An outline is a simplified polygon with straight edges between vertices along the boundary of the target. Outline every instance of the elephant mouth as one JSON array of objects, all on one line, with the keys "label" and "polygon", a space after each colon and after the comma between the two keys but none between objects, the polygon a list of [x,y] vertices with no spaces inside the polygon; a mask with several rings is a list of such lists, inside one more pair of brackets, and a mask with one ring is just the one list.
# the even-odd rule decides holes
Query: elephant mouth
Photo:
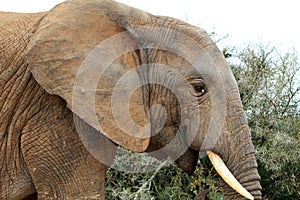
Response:
[{"label": "elephant mouth", "polygon": [[211,151],[206,151],[208,156],[210,160],[217,172],[228,185],[237,192],[243,196],[248,199],[254,200],[254,197],[240,184],[229,170],[223,161],[218,155]]}]

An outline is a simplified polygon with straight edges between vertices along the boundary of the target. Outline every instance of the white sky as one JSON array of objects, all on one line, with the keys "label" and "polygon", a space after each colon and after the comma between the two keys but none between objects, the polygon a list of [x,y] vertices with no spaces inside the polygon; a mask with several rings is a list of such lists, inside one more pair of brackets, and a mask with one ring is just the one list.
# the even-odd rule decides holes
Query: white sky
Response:
[{"label": "white sky", "polygon": [[[222,36],[229,35],[229,37],[221,42],[219,46],[235,45],[236,46],[244,46],[250,43],[259,43],[275,45],[279,47],[284,51],[291,49],[293,46],[300,54],[300,26],[300,0],[177,0],[117,0],[124,3],[147,11],[153,14],[169,16],[181,19],[205,29],[209,32],[213,31]],[[35,12],[48,10],[63,0],[0,0],[0,11],[28,12]]]}]

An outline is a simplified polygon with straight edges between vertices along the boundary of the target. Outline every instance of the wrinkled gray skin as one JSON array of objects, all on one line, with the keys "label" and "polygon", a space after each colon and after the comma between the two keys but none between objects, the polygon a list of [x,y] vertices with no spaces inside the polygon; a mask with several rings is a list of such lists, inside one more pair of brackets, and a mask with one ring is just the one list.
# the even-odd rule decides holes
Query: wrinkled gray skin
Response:
[{"label": "wrinkled gray skin", "polygon": [[[160,153],[171,156],[178,150],[187,149],[176,161],[177,165],[190,174],[194,172],[199,150],[212,150],[220,156],[237,179],[256,199],[262,199],[260,181],[250,133],[242,106],[235,80],[221,53],[209,38],[205,31],[175,19],[164,17],[157,17],[115,2],[98,0],[81,2],[71,1],[60,5],[48,13],[28,14],[0,13],[0,115],[0,199],[104,199],[104,187],[106,166],[93,157],[84,146],[77,133],[78,131],[85,135],[95,133],[94,146],[90,147],[92,151],[110,162],[114,156],[115,147],[107,139],[135,151],[156,151],[172,141],[178,132],[179,137],[176,144]],[[136,70],[142,82],[147,83],[147,77],[156,76],[156,80],[166,82],[165,87],[154,84],[145,85],[140,95],[146,112],[152,105],[161,104],[168,115],[165,124],[160,132],[152,135],[150,140],[131,139],[128,135],[116,133],[108,126],[100,136],[98,129],[73,109],[70,97],[72,91],[67,89],[73,87],[76,71],[88,53],[104,39],[124,30],[129,31],[123,41],[127,45],[135,45],[138,49],[121,56],[111,65],[125,69],[148,63],[160,63],[178,70],[190,84],[190,88],[181,88],[171,76],[162,72],[156,73],[156,67],[146,70]],[[208,69],[213,69],[211,73],[197,69],[176,53],[158,49],[172,35],[167,32],[162,35],[151,32],[151,28],[160,27],[181,32],[193,39],[193,44],[176,37],[178,43],[174,51],[183,55],[191,55],[192,59],[202,56],[204,50],[214,62],[216,67],[204,66]],[[224,122],[214,124],[221,125],[220,138],[211,134],[211,138],[216,137],[216,144],[202,144],[208,132],[210,122],[219,119],[215,112],[219,107],[225,110]],[[188,92],[195,100],[188,105],[184,105],[182,110],[180,103],[169,88],[174,88],[174,83],[178,90],[183,90],[181,98],[185,98]],[[226,184],[222,182],[225,199],[244,199]],[[199,128],[194,136],[189,132],[191,117],[199,115]],[[150,113],[152,132],[160,122],[159,108]],[[224,88],[225,101],[214,105],[212,99],[218,96],[218,88]],[[96,102],[96,109],[105,110],[104,103]],[[147,32],[133,30],[141,26],[148,27]],[[212,85],[218,82],[222,78],[222,86]],[[196,44],[200,49],[190,48]],[[118,48],[118,42],[111,49]],[[102,83],[106,88],[107,81]],[[145,49],[152,45],[152,49]],[[185,125],[180,127],[181,122]]]}]

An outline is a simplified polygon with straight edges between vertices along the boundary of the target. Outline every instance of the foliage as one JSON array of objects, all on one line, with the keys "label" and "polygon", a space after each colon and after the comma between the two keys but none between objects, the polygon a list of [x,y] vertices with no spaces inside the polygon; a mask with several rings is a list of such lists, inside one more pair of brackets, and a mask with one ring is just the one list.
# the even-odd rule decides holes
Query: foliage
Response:
[{"label": "foliage", "polygon": [[[224,56],[228,59],[239,86],[240,93],[252,133],[253,142],[257,151],[256,154],[258,160],[259,172],[262,178],[263,195],[265,199],[271,200],[284,199],[300,199],[300,118],[299,114],[300,108],[299,103],[300,99],[300,66],[296,52],[292,51],[285,54],[282,54],[275,49],[268,46],[257,45],[259,46],[249,46],[241,50],[235,50],[235,48],[228,48],[223,50]],[[136,161],[147,164],[151,163],[157,170],[140,173],[131,173],[121,172],[112,168],[108,172],[106,192],[107,199],[139,199],[143,200],[162,199],[192,199],[200,192],[206,189],[210,189],[209,197],[213,200],[222,199],[222,193],[219,184],[219,178],[210,163],[207,157],[200,159],[193,176],[188,176],[174,165],[168,161],[162,162],[143,154],[131,154],[130,158],[126,157],[122,153],[118,155],[116,160],[118,167],[125,163],[124,159],[132,165]]]},{"label": "foliage", "polygon": [[267,199],[300,199],[300,117],[299,113],[300,109],[299,105],[300,97],[300,67],[296,52],[292,51],[282,55],[272,47],[259,45],[255,47],[249,46],[235,55],[239,60],[238,64],[232,65],[232,68],[238,83],[245,111],[248,117],[249,123],[252,133],[253,142],[256,147],[259,167],[259,172],[262,178],[263,195]]},{"label": "foliage", "polygon": [[[193,176],[189,176],[181,170],[169,159],[164,161],[160,161],[146,154],[131,153],[126,155],[122,154],[129,151],[120,148],[116,160],[112,168],[110,168],[107,174],[106,187],[106,199],[120,199],[125,200],[129,199],[146,200],[159,199],[157,200],[172,199],[192,199],[200,192],[206,189],[210,189],[211,193],[209,194],[212,199],[221,199],[222,194],[218,185],[219,181],[215,171],[210,163],[207,159],[201,159],[202,163],[197,168]],[[114,168],[123,169],[127,168],[124,163],[133,163],[133,161],[139,162],[139,165],[152,163],[150,165],[155,166],[155,170],[146,170],[142,173],[133,173],[123,172]]]}]

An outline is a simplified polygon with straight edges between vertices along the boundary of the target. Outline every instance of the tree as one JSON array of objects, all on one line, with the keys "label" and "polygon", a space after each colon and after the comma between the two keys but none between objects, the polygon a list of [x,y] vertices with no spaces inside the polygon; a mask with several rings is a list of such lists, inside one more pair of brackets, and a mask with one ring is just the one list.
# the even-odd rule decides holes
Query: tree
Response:
[{"label": "tree", "polygon": [[254,48],[250,46],[239,52],[234,56],[238,60],[237,64],[232,64],[232,68],[238,83],[242,100],[249,122],[250,127],[252,131],[253,142],[256,147],[259,166],[259,170],[262,180],[263,193],[266,199],[300,199],[300,167],[300,108],[299,104],[300,100],[300,67],[296,51],[292,51],[282,55],[273,47],[259,45]]}]

